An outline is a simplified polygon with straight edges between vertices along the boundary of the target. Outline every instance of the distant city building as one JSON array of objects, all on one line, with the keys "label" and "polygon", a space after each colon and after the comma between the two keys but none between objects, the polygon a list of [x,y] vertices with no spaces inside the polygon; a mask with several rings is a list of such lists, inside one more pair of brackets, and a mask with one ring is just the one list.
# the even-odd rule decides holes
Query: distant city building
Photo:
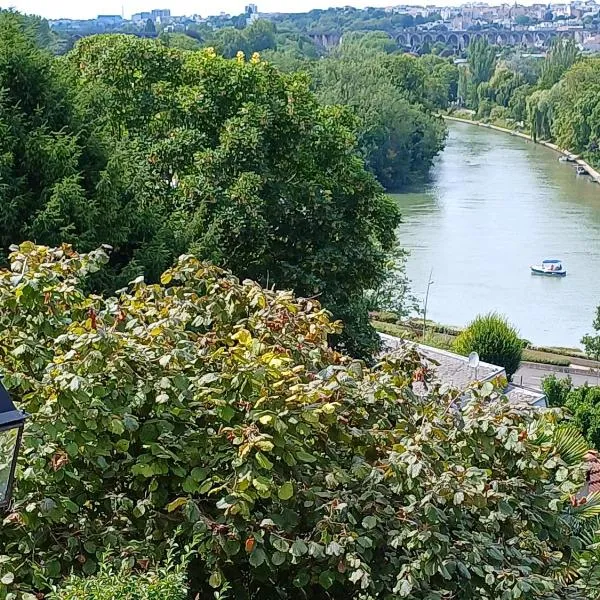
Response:
[{"label": "distant city building", "polygon": [[171,17],[171,11],[168,9],[155,9],[151,11],[151,18],[154,20],[160,20],[162,21]]},{"label": "distant city building", "polygon": [[121,15],[98,15],[96,20],[100,25],[111,26],[121,25],[124,20]]},{"label": "distant city building", "polygon": [[147,19],[152,19],[152,15],[151,12],[141,12],[132,15],[132,22],[137,23],[135,24],[145,23],[149,20]]}]

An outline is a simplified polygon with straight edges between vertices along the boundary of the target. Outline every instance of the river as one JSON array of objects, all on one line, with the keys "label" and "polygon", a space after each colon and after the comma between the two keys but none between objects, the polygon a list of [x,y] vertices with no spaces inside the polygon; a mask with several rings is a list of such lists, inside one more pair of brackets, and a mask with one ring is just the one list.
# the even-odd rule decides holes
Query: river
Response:
[{"label": "river", "polygon": [[[449,135],[445,149],[436,161],[429,183],[420,190],[394,195],[402,211],[403,221],[398,230],[400,245],[410,251],[407,270],[415,294],[423,299],[431,268],[433,273],[428,305],[428,317],[443,324],[463,326],[479,313],[494,311],[504,314],[520,331],[522,336],[537,345],[579,347],[582,335],[591,331],[596,306],[600,303],[600,187],[584,176],[577,176],[572,165],[559,163],[557,153],[517,137],[472,125],[448,122]],[[565,278],[531,276],[529,267],[545,258],[560,258],[568,272]]]}]

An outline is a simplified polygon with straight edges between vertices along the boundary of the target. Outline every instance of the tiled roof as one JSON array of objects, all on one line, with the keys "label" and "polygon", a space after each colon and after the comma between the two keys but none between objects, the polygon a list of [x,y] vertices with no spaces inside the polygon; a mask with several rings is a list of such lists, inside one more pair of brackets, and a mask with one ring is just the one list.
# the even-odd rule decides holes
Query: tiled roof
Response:
[{"label": "tiled roof", "polygon": [[481,381],[488,381],[505,373],[503,368],[482,361],[476,370],[469,366],[467,358],[450,352],[408,341],[384,334],[379,334],[382,340],[385,354],[405,347],[415,347],[431,368],[437,380],[457,389],[463,390],[476,380]]},{"label": "tiled roof", "polygon": [[586,456],[589,466],[587,480],[586,493],[600,492],[600,456],[598,452],[590,450]]},{"label": "tiled roof", "polygon": [[546,406],[546,395],[540,390],[525,387],[510,383],[505,390],[504,394],[512,404],[527,404],[533,406]]},{"label": "tiled roof", "polygon": [[[396,337],[380,333],[383,347],[383,353],[391,353],[409,347],[414,347],[430,368],[436,381],[447,384],[451,387],[458,390],[466,390],[476,381],[483,382],[493,380],[500,376],[505,376],[505,370],[501,367],[489,363],[481,362],[476,370],[468,365],[468,358],[454,353],[409,341]],[[546,406],[545,394],[540,390],[527,388],[510,383],[504,392],[509,401],[515,404],[521,404],[525,403],[532,406]],[[412,386],[417,395],[426,394],[427,390],[422,384],[416,383]]]}]

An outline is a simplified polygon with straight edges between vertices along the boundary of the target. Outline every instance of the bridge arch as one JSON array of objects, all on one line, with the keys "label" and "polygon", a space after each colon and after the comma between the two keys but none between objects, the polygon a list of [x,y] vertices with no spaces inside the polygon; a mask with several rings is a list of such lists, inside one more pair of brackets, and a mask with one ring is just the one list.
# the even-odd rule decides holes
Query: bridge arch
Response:
[{"label": "bridge arch", "polygon": [[458,47],[459,43],[458,35],[454,33],[450,33],[452,34],[448,35],[447,40],[448,45],[452,46],[453,47]]},{"label": "bridge arch", "polygon": [[467,48],[469,45],[470,41],[470,37],[468,33],[464,33],[460,36],[460,40],[462,47],[463,48]]},{"label": "bridge arch", "polygon": [[446,42],[446,38],[444,34],[438,34],[435,39],[436,42],[440,42],[444,43]]},{"label": "bridge arch", "polygon": [[415,48],[421,45],[421,37],[418,35],[414,33],[410,35],[410,43],[411,47]]},{"label": "bridge arch", "polygon": [[410,44],[410,36],[405,33],[401,33],[396,36],[396,41],[398,45],[402,46],[406,46]]},{"label": "bridge arch", "polygon": [[533,46],[534,44],[534,37],[532,33],[526,32],[522,34],[521,43],[525,45],[526,46]]},{"label": "bridge arch", "polygon": [[507,45],[509,40],[507,34],[503,32],[501,32],[496,35],[495,43],[498,45]]}]

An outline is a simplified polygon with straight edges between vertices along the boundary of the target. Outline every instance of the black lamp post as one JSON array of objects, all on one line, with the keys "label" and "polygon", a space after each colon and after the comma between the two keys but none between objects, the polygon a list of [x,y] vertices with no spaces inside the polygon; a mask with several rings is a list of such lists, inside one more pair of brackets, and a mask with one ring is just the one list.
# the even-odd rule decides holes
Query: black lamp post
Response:
[{"label": "black lamp post", "polygon": [[4,511],[10,508],[11,504],[16,465],[21,443],[24,424],[28,415],[15,407],[7,391],[0,381],[0,511]]}]

